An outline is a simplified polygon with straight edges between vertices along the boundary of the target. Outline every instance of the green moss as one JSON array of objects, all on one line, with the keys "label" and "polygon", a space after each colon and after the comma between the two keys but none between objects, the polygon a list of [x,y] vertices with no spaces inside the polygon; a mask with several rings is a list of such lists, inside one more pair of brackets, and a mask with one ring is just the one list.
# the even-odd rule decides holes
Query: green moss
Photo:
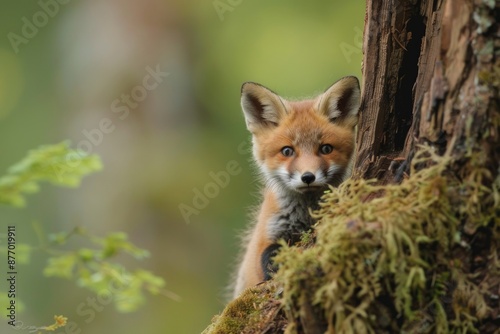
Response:
[{"label": "green moss", "polygon": [[466,333],[478,333],[477,326],[481,320],[493,317],[491,307],[487,304],[488,287],[476,284],[471,273],[469,259],[466,252],[472,245],[467,233],[474,234],[479,228],[488,226],[494,231],[492,263],[489,269],[493,284],[498,284],[500,265],[494,244],[498,241],[499,205],[486,202],[499,200],[500,178],[496,179],[492,187],[483,186],[492,177],[487,170],[481,167],[484,158],[477,154],[471,156],[468,162],[472,170],[467,173],[468,177],[460,182],[449,174],[450,158],[436,156],[430,149],[423,149],[412,163],[430,165],[419,171],[413,170],[412,176],[400,185],[377,186],[373,180],[350,180],[325,195],[321,207],[314,215],[319,221],[315,230],[316,246],[305,249],[284,246],[277,259],[281,267],[275,279],[284,286],[283,305],[291,323],[286,333],[300,333],[300,311],[305,291],[312,297],[305,301],[319,308],[329,328],[338,333],[375,333],[392,332],[397,329],[407,333]]},{"label": "green moss", "polygon": [[271,327],[266,324],[275,320],[280,308],[279,303],[275,301],[275,287],[271,282],[269,283],[260,285],[256,287],[245,290],[240,297],[229,303],[221,314],[214,317],[211,325],[201,334],[226,334],[261,333],[264,327]]}]

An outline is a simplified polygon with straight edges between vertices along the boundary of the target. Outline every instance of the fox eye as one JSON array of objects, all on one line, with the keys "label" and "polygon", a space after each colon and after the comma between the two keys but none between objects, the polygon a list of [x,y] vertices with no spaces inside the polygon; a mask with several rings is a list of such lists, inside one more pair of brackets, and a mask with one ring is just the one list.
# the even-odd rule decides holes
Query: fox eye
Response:
[{"label": "fox eye", "polygon": [[286,146],[281,149],[281,152],[285,157],[289,157],[293,155],[294,153],[294,151],[292,147]]},{"label": "fox eye", "polygon": [[325,144],[320,146],[320,153],[323,154],[330,154],[333,150],[333,149],[332,145],[328,144]]}]

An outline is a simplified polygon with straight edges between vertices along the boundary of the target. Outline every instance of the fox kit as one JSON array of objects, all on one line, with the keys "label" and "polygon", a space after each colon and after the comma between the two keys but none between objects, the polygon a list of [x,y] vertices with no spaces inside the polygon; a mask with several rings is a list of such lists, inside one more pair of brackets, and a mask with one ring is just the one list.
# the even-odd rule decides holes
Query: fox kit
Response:
[{"label": "fox kit", "polygon": [[293,102],[284,99],[265,87],[255,83],[248,82],[242,85],[241,103],[247,126],[252,135],[254,158],[259,168],[264,184],[263,201],[256,215],[256,223],[248,236],[246,250],[238,272],[233,297],[237,297],[245,288],[253,286],[270,278],[273,271],[272,259],[279,246],[278,241],[282,239],[291,244],[298,241],[302,233],[310,228],[315,222],[309,213],[309,208],[316,209],[320,198],[329,185],[338,186],[350,173],[360,96],[359,81],[354,77],[344,77],[335,83],[322,94],[313,99]]}]

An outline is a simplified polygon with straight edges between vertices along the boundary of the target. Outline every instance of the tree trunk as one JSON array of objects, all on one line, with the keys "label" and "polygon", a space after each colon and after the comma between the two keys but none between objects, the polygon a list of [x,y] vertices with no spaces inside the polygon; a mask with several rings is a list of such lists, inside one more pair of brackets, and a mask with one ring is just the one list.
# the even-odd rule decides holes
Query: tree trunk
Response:
[{"label": "tree trunk", "polygon": [[[283,333],[285,326],[287,333],[500,333],[500,96],[500,0],[367,0],[364,36],[363,92],[358,129],[356,162],[351,183],[337,194],[324,196],[325,204],[317,214],[316,243],[307,242],[303,251],[285,250],[278,256],[281,266],[275,281],[261,285],[230,304],[206,333],[231,333],[223,326],[238,323],[238,333]],[[415,181],[413,176],[437,164],[441,155],[447,164],[434,176]],[[397,211],[409,221],[406,227],[391,211]],[[386,209],[388,216],[378,218],[378,208]],[[404,231],[401,243],[392,229]],[[415,198],[413,202],[405,202],[397,196]],[[435,157],[427,160],[422,159],[421,152]],[[419,236],[404,234],[409,231],[422,232]],[[411,259],[412,263],[398,262],[393,259]],[[417,262],[410,253],[422,255]],[[427,215],[413,218],[412,212]],[[417,285],[414,278],[420,275],[422,279]],[[375,183],[365,183],[369,179],[376,179]],[[355,200],[343,200],[343,195]],[[356,190],[364,194],[356,197]],[[368,211],[377,213],[369,217]],[[367,281],[368,287],[359,284]],[[357,257],[366,250],[365,256]]]},{"label": "tree trunk", "polygon": [[[376,179],[382,184],[398,183],[409,175],[411,161],[419,145],[428,144],[440,154],[451,156],[450,177],[458,179],[461,183],[473,182],[478,169],[486,170],[486,177],[478,181],[490,190],[499,177],[500,149],[500,97],[500,1],[448,0],[368,0],[364,36],[364,83],[358,135],[358,149],[353,178]],[[500,282],[497,257],[500,253],[498,235],[498,217],[500,213],[497,208],[496,215],[490,223],[479,227],[464,217],[459,232],[470,247],[466,252],[456,249],[449,258],[462,264],[460,270],[478,287],[484,287],[492,312],[489,320],[475,323],[479,333],[500,333]],[[456,310],[463,301],[457,301],[454,293],[449,293],[447,315],[452,320],[456,315]],[[478,212],[498,207],[499,202],[480,197],[476,200]]]},{"label": "tree trunk", "polygon": [[[354,174],[356,178],[376,178],[383,183],[398,181],[397,167],[404,161],[409,162],[417,145],[426,143],[437,147],[440,153],[450,152],[457,160],[465,156],[465,141],[473,141],[476,148],[487,150],[490,158],[486,164],[492,172],[496,173],[499,148],[497,128],[493,118],[499,111],[498,93],[500,70],[499,1],[447,0],[415,0],[411,1],[395,0],[368,0],[364,42],[364,65],[363,69],[364,85],[358,136],[358,151]],[[401,168],[399,172],[408,171]]]}]

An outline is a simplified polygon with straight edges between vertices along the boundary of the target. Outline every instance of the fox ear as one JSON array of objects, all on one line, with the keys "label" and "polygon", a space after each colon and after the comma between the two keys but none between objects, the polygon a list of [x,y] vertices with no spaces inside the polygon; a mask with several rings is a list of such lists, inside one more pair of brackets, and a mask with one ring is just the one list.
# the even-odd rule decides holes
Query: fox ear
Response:
[{"label": "fox ear", "polygon": [[349,76],[343,78],[336,82],[321,95],[319,96],[317,108],[319,112],[327,116],[331,122],[343,125],[354,127],[357,123],[357,117],[360,104],[360,91],[359,82],[357,78],[353,76]]},{"label": "fox ear", "polygon": [[261,85],[251,82],[247,82],[242,85],[241,94],[241,104],[248,130],[253,133],[257,129],[277,126],[280,120],[286,113],[284,102],[278,95]]}]

